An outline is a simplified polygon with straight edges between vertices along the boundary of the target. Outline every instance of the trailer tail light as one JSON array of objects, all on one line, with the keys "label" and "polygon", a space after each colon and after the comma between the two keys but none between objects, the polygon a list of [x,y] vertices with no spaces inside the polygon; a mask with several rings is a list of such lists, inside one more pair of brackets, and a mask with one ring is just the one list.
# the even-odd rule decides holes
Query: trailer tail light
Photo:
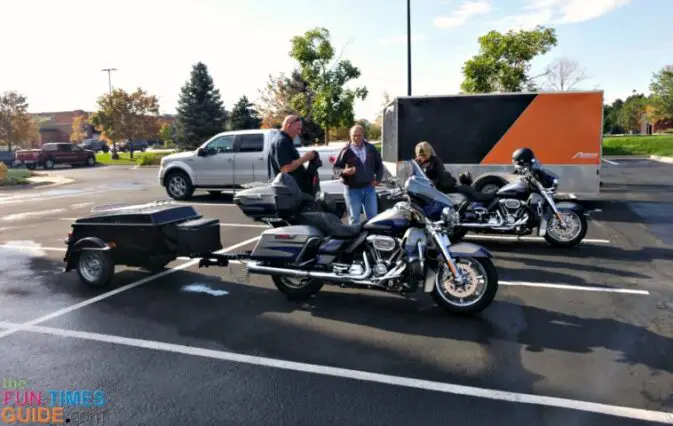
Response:
[{"label": "trailer tail light", "polygon": [[279,239],[286,240],[293,239],[294,237],[293,235],[285,234],[279,234],[275,236],[275,239]]}]

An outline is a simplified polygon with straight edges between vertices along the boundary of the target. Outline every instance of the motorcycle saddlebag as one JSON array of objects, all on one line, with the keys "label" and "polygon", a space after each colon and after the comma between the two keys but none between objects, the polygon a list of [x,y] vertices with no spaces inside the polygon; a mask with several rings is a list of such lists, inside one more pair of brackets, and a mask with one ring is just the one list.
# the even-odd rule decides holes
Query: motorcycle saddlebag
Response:
[{"label": "motorcycle saddlebag", "polygon": [[250,259],[254,260],[269,261],[287,262],[291,263],[304,261],[313,257],[317,250],[324,236],[316,227],[301,225],[288,226],[271,229],[264,231],[250,255]]},{"label": "motorcycle saddlebag", "polygon": [[184,222],[176,226],[177,242],[177,250],[179,256],[192,256],[208,254],[223,249],[220,238],[220,226],[219,219],[201,218]]},{"label": "motorcycle saddlebag", "polygon": [[254,219],[269,218],[284,218],[297,212],[301,207],[302,203],[305,199],[305,195],[301,190],[293,177],[284,173],[280,173],[270,184],[253,188],[247,189],[236,194],[234,201],[239,207],[245,215]]}]

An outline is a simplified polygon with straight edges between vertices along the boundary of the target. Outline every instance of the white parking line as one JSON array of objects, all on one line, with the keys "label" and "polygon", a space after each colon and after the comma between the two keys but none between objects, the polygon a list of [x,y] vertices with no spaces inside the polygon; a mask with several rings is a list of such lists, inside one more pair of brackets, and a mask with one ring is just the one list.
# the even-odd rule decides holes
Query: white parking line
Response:
[{"label": "white parking line", "polygon": [[578,410],[619,417],[673,424],[673,413],[663,412],[548,396],[520,393],[411,378],[342,368],[248,355],[169,343],[88,332],[61,329],[24,324],[0,323],[4,327],[12,327],[11,330],[24,331],[61,337],[80,339],[159,351],[189,355],[219,360],[280,369],[375,383],[481,398]]},{"label": "white parking line", "polygon": [[67,248],[63,247],[53,247],[33,246],[29,246],[9,244],[1,244],[0,247],[1,248],[20,250],[33,250],[52,251],[56,251],[65,252]]},{"label": "white parking line", "polygon": [[[517,241],[537,241],[542,242],[546,240],[542,237],[520,236],[522,237],[503,235],[504,236],[494,235],[488,235],[468,234],[463,238],[467,239],[484,240],[494,240]],[[610,240],[602,239],[583,239],[581,243],[598,244],[609,244],[612,242]]]},{"label": "white parking line", "polygon": [[[108,292],[102,294],[96,297],[89,299],[28,322],[24,323],[26,325],[36,325],[67,314],[81,308],[123,292],[134,288],[146,283],[197,264],[201,260],[198,258],[194,259],[172,268],[150,276]],[[246,245],[261,238],[258,236],[225,248],[216,252],[218,254],[233,250]],[[0,339],[15,333],[19,329],[13,329],[0,333]]]},{"label": "white parking line", "polygon": [[556,283],[543,283],[533,282],[515,281],[499,280],[499,284],[510,286],[522,286],[557,289],[584,291],[601,292],[616,293],[631,294],[644,295],[650,295],[650,292],[646,290],[640,290],[620,288],[613,288],[590,286],[576,285],[572,285]]},{"label": "white parking line", "polygon": [[235,204],[221,203],[208,203],[202,202],[204,203],[196,202],[175,202],[175,204],[192,205],[202,206],[223,207],[239,207]]},{"label": "white parking line", "polygon": [[614,165],[619,165],[619,163],[603,158],[602,161],[603,161],[609,164]]},{"label": "white parking line", "polygon": [[267,225],[248,224],[228,223],[220,223],[220,226],[225,227],[240,227],[261,228],[265,228],[272,229]]},{"label": "white parking line", "polygon": [[31,217],[37,217],[44,216],[57,213],[60,213],[64,211],[64,209],[54,209],[50,210],[41,210],[29,212],[25,212],[17,213],[2,217],[2,221],[17,221],[27,219]]}]

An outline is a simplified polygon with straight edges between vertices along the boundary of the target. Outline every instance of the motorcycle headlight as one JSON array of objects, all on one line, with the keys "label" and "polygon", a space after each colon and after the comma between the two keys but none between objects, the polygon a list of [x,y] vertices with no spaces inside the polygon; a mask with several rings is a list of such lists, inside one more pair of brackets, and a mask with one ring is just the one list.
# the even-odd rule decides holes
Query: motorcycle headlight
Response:
[{"label": "motorcycle headlight", "polygon": [[458,221],[458,213],[451,207],[445,207],[442,211],[442,218],[446,224],[447,226],[451,227],[455,225]]}]

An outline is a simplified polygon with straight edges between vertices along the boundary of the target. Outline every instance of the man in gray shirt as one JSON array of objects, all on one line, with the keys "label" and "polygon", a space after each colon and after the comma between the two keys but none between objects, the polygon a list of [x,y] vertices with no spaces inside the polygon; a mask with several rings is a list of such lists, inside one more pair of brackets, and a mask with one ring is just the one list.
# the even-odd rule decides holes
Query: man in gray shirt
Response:
[{"label": "man in gray shirt", "polygon": [[356,224],[360,222],[360,218],[363,208],[368,220],[377,215],[377,196],[375,188],[379,181],[383,179],[384,169],[382,159],[380,154],[374,146],[364,140],[364,126],[356,125],[350,129],[350,143],[343,148],[334,164],[334,168],[342,169],[340,176],[346,187],[344,195],[349,213],[349,224]]}]

